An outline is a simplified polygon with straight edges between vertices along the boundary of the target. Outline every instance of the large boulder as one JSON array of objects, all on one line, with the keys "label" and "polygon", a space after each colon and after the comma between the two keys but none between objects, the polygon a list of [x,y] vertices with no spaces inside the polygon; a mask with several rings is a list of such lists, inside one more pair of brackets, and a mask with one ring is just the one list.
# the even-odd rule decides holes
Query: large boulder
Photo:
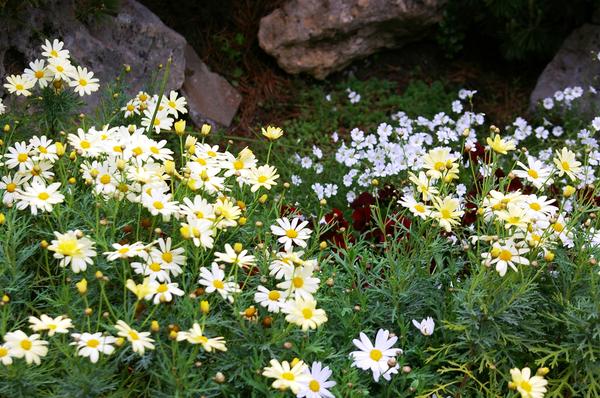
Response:
[{"label": "large boulder", "polygon": [[[569,87],[580,86],[586,93],[590,86],[597,86],[600,69],[600,62],[597,57],[600,47],[600,25],[586,24],[571,33],[552,60],[545,68],[539,77],[536,85],[530,97],[530,107],[534,110],[540,101],[547,97],[552,97],[555,92]],[[586,95],[577,101],[579,109],[586,113],[594,109],[600,109],[600,97],[596,95]]]},{"label": "large boulder", "polygon": [[355,60],[367,56],[385,48],[395,48],[422,38],[442,17],[442,9],[447,0],[288,0],[283,6],[261,19],[258,37],[260,45],[265,51],[276,58],[279,65],[289,73],[308,73],[319,79],[325,78],[328,74],[342,69]]},{"label": "large boulder", "polygon": [[[9,18],[0,21],[4,26],[5,34],[0,35],[0,76],[4,77],[7,73],[20,73],[27,62],[41,56],[42,31],[44,38],[59,38],[63,40],[73,59],[79,64],[86,66],[96,74],[101,84],[113,81],[121,72],[124,64],[131,65],[131,71],[127,76],[127,90],[130,95],[147,88],[153,77],[160,81],[161,75],[157,75],[159,65],[165,65],[168,59],[172,60],[166,90],[179,89],[184,85],[186,77],[203,73],[206,67],[196,55],[193,63],[186,65],[186,61],[191,56],[186,54],[187,42],[183,37],[165,25],[156,15],[135,0],[122,0],[119,11],[114,15],[104,15],[86,24],[77,18],[75,0],[49,0],[41,7],[26,6],[18,14],[25,19]],[[225,126],[229,125],[239,103],[222,101],[218,98],[222,93],[206,91],[205,95],[218,103],[226,104],[229,117],[223,117],[221,110],[215,111],[214,107],[206,107],[202,101],[190,101],[190,109],[194,122],[212,121]],[[98,94],[86,98],[91,108],[98,99]],[[228,88],[227,92],[236,91],[223,79],[221,85]],[[194,83],[188,83],[189,88]],[[187,52],[194,51],[188,48]]]}]

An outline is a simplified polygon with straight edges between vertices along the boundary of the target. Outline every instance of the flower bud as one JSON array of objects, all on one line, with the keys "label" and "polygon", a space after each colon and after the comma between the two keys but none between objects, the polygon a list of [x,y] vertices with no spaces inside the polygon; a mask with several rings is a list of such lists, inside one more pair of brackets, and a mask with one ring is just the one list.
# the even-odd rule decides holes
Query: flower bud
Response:
[{"label": "flower bud", "polygon": [[550,372],[550,369],[547,367],[542,367],[538,369],[536,373],[537,376],[542,376],[542,377],[546,375]]},{"label": "flower bud", "polygon": [[264,194],[258,199],[259,203],[263,204],[267,201],[268,197],[268,195],[266,194]]},{"label": "flower bud", "polygon": [[171,160],[166,160],[164,163],[165,171],[167,174],[172,175],[175,173],[175,163]]},{"label": "flower bud", "polygon": [[227,380],[222,372],[217,372],[214,377],[213,380],[217,383],[221,384],[225,382]]},{"label": "flower bud", "polygon": [[5,215],[3,214],[5,213],[0,213],[0,225],[3,225],[5,223],[6,219]]},{"label": "flower bud", "polygon": [[156,333],[157,332],[160,330],[160,326],[158,322],[159,321],[153,320],[150,327],[151,331]]},{"label": "flower bud", "polygon": [[56,152],[59,157],[63,155],[65,155],[64,154],[66,150],[65,146],[60,142],[56,142],[55,144],[56,148]]},{"label": "flower bud", "polygon": [[[174,127],[176,134],[181,135],[183,135],[185,131],[186,125],[186,121],[184,120],[179,120],[174,123]],[[187,145],[186,148],[188,148]]]},{"label": "flower bud", "polygon": [[201,133],[203,136],[207,136],[210,134],[212,127],[210,124],[203,124],[201,128]]},{"label": "flower bud", "polygon": [[210,310],[210,305],[208,301],[204,300],[203,299],[200,303],[200,309],[203,314],[208,314]]},{"label": "flower bud", "polygon": [[243,217],[240,217],[238,220],[238,224],[241,226],[245,225],[247,221],[247,218]]},{"label": "flower bud", "polygon": [[575,192],[576,191],[575,187],[571,186],[572,185],[567,185],[563,190],[563,196],[568,197],[572,196]]},{"label": "flower bud", "polygon": [[234,251],[239,254],[243,249],[243,247],[242,243],[238,242],[236,242],[233,247]]},{"label": "flower bud", "polygon": [[83,295],[86,294],[87,290],[87,286],[88,284],[86,279],[84,277],[83,279],[76,283],[76,287],[79,293],[79,294]]}]

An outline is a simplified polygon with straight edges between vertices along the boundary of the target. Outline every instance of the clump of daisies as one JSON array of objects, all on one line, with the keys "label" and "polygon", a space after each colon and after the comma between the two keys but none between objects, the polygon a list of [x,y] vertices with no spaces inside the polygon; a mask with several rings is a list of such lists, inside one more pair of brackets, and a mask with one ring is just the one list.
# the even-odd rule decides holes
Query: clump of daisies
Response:
[{"label": "clump of daisies", "polygon": [[46,40],[42,46],[41,59],[37,59],[29,63],[29,67],[25,69],[21,75],[11,75],[7,77],[4,86],[10,93],[19,96],[30,96],[35,88],[43,89],[49,87],[57,91],[71,89],[80,96],[89,95],[95,92],[99,89],[99,80],[94,77],[94,73],[86,68],[78,65],[74,65],[71,60],[69,50],[64,48],[64,43],[55,38],[53,41]]},{"label": "clump of daisies", "polygon": [[185,121],[177,119],[188,112],[186,107],[187,103],[185,97],[181,96],[175,91],[171,90],[168,95],[161,96],[160,99],[158,95],[151,95],[146,92],[141,91],[134,97],[129,100],[121,109],[126,119],[133,121],[140,119],[141,126],[156,133],[167,130],[181,130],[185,129]]}]

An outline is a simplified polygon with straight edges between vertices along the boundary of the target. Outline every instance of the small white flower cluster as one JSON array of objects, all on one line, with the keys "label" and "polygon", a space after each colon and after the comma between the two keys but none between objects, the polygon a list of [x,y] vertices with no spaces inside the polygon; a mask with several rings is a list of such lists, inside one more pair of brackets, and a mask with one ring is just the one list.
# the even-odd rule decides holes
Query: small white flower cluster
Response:
[{"label": "small white flower cluster", "polygon": [[57,90],[61,89],[66,85],[70,87],[81,96],[85,95],[89,95],[99,89],[98,79],[94,77],[94,73],[83,67],[79,66],[75,66],[71,63],[69,51],[63,48],[65,44],[55,38],[52,43],[47,39],[42,47],[42,55],[46,59],[38,59],[30,63],[22,75],[11,75],[6,78],[7,82],[3,85],[11,94],[29,96],[33,93],[30,91],[36,84],[41,88],[45,88],[50,84]]},{"label": "small white flower cluster", "polygon": [[349,88],[347,88],[346,91],[348,94],[348,98],[350,102],[350,103],[355,104],[360,102],[361,100],[361,95],[354,91]]},{"label": "small white flower cluster", "polygon": [[[583,88],[579,86],[575,86],[573,87],[568,87],[563,90],[559,90],[554,93],[552,97],[547,97],[542,100],[542,105],[546,110],[550,110],[557,106],[561,105],[568,109],[572,107],[572,103],[577,99],[583,96],[584,92]],[[594,87],[590,87],[590,92],[595,93]]]}]

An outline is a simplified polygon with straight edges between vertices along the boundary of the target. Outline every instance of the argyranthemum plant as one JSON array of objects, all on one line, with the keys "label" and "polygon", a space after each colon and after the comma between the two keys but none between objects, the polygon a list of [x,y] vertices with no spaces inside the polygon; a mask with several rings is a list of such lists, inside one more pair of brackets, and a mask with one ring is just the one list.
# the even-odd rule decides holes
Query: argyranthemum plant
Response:
[{"label": "argyranthemum plant", "polygon": [[[8,127],[2,144],[0,234],[0,396],[165,396],[430,397],[451,396],[594,397],[600,394],[598,371],[600,324],[598,319],[600,235],[597,167],[600,157],[595,136],[600,121],[533,126],[521,118],[505,129],[487,125],[484,115],[472,112],[474,91],[461,90],[450,114],[441,113],[430,119],[395,113],[374,132],[351,130],[348,137],[335,133],[336,151],[324,151],[310,144],[310,155],[294,157],[283,128],[270,126],[256,130],[259,140],[222,136],[206,124],[196,132],[186,126],[187,99],[162,85],[130,96],[112,91],[96,119],[83,116],[45,124],[36,114],[2,115]],[[23,75],[7,77],[7,89],[21,96],[41,90],[49,120],[58,120],[55,112],[70,98],[98,90],[97,82],[86,69],[73,64],[60,41],[44,44],[42,61],[34,61]],[[349,207],[329,210],[327,201],[345,193]],[[345,92],[351,106],[361,106],[367,93]],[[290,163],[296,158],[300,169],[315,171],[298,176]]]}]

